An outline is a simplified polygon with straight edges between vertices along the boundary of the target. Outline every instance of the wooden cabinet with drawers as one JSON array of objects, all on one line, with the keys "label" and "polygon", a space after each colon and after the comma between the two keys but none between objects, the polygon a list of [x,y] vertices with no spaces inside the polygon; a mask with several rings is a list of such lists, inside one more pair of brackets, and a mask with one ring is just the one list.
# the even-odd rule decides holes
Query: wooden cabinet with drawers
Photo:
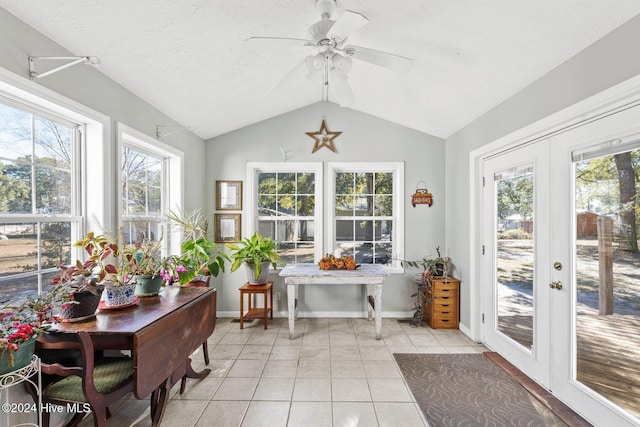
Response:
[{"label": "wooden cabinet with drawers", "polygon": [[423,318],[432,329],[457,329],[459,326],[459,287],[460,281],[451,277],[434,277],[431,282],[431,285],[426,287],[423,308]]}]

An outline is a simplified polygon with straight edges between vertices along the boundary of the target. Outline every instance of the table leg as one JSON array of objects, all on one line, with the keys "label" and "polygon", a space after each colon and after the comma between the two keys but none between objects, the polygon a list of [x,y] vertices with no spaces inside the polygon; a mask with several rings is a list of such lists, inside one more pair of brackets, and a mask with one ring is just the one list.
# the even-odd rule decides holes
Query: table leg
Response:
[{"label": "table leg", "polygon": [[289,336],[290,339],[293,339],[295,334],[294,334],[296,310],[296,301],[297,285],[293,284],[287,284],[288,311]]},{"label": "table leg", "polygon": [[374,309],[375,313],[375,325],[376,339],[379,340],[382,338],[381,332],[382,328],[381,319],[382,321],[381,309],[381,305],[382,297],[381,299],[382,289],[382,284],[374,284],[374,299],[375,305]]},{"label": "table leg", "polygon": [[243,329],[244,309],[244,295],[242,291],[240,291],[240,329]]},{"label": "table leg", "polygon": [[270,316],[272,320],[273,318],[273,284],[270,289]]},{"label": "table leg", "polygon": [[[373,296],[373,286],[375,285],[370,284],[366,284],[366,297],[365,301],[368,313],[368,320],[371,321],[373,317],[373,313],[376,307],[372,307],[371,300]],[[375,301],[374,304],[375,306]]]},{"label": "table leg", "polygon": [[267,297],[268,299],[268,294],[265,290],[265,292],[263,292],[264,304],[263,314],[264,320],[264,328],[266,331],[268,324],[268,304]]},{"label": "table leg", "polygon": [[170,378],[167,378],[157,389],[152,392],[151,397],[150,408],[152,423],[152,427],[159,426],[161,422],[167,405],[171,387],[171,383]]}]

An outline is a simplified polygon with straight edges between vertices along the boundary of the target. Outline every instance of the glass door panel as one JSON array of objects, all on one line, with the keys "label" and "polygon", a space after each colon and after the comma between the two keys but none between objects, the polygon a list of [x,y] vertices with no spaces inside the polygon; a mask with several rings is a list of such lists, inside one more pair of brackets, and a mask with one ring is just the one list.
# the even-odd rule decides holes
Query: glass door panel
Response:
[{"label": "glass door panel", "polygon": [[533,166],[522,168],[494,174],[496,201],[496,265],[498,330],[529,350],[533,346],[534,286],[534,199],[533,195],[534,185]]},{"label": "glass door panel", "polygon": [[587,159],[575,162],[575,185],[576,239],[574,256],[576,267],[575,319],[576,339],[574,356],[577,381],[634,415],[640,417],[640,256],[638,248],[638,232],[640,224],[640,148],[620,153],[600,155],[596,152]]}]

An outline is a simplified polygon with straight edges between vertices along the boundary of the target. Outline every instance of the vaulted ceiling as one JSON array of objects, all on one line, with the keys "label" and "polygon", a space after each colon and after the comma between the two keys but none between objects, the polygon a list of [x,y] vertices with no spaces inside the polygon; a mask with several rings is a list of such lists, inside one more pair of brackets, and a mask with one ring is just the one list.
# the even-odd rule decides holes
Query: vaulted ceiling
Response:
[{"label": "vaulted ceiling", "polygon": [[[76,0],[0,0],[2,7],[76,55],[96,56],[101,60],[100,71],[205,139],[323,100],[322,76],[307,78],[303,58],[316,53],[315,47],[271,41],[246,41],[252,36],[310,38],[306,30],[321,18],[314,0],[114,0],[95,2]],[[412,67],[405,71],[395,71],[355,59],[347,77],[354,98],[349,107],[444,139],[639,13],[639,0],[618,0],[614,3],[598,0],[340,0],[332,18],[339,20],[346,10],[361,13],[369,22],[349,36],[347,43],[412,58]],[[339,88],[329,82],[328,102],[341,102]],[[30,52],[36,56],[47,56],[52,52]]]}]

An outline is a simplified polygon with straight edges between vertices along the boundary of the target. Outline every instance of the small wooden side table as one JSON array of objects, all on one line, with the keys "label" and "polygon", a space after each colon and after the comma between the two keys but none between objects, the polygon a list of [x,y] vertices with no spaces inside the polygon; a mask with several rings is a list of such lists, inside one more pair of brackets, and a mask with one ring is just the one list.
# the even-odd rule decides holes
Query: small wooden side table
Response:
[{"label": "small wooden side table", "polygon": [[[240,329],[243,329],[243,324],[244,320],[257,319],[264,319],[264,329],[267,329],[268,325],[268,314],[273,320],[273,282],[268,282],[262,285],[253,285],[248,282],[239,288],[240,294]],[[252,307],[252,295],[256,294],[263,294],[264,298],[264,304],[262,308]],[[244,298],[245,294],[248,295],[248,310],[246,315],[244,311]]]}]

